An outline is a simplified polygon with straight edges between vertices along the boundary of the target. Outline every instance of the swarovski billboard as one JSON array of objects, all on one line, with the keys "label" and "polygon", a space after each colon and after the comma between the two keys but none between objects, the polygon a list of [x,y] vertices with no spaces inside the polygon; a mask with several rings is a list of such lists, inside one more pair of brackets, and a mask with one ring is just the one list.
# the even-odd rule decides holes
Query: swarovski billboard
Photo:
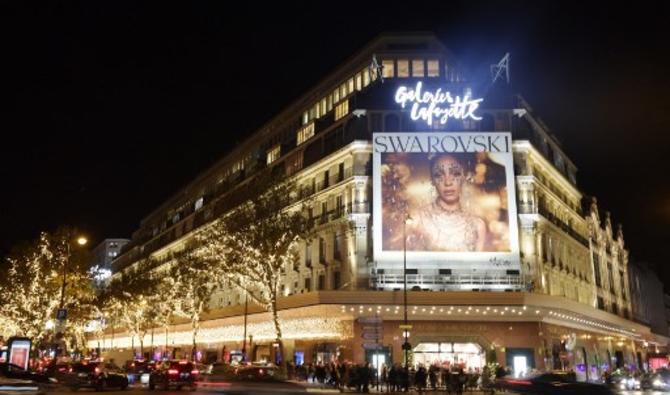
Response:
[{"label": "swarovski billboard", "polygon": [[450,268],[465,269],[519,269],[519,256],[511,134],[498,132],[427,132],[406,133],[374,133],[373,138],[373,188],[374,260],[380,262],[402,260],[406,251],[408,263],[423,263],[430,267],[442,267],[446,262]]}]

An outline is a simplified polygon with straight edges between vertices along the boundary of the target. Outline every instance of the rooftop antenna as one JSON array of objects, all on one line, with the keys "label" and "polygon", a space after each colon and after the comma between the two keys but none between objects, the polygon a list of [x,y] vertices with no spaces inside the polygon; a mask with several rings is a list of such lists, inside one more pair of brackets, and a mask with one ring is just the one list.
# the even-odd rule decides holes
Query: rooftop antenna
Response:
[{"label": "rooftop antenna", "polygon": [[496,64],[492,64],[490,67],[492,79],[492,84],[495,84],[498,79],[503,77],[503,71],[505,72],[504,76],[508,85],[510,80],[509,72],[509,68],[510,54],[508,51],[501,60]]},{"label": "rooftop antenna", "polygon": [[375,54],[373,54],[371,63],[368,69],[370,80],[374,80],[375,77],[379,77],[381,82],[383,83],[384,82],[383,73],[383,68],[385,67],[378,62]]}]

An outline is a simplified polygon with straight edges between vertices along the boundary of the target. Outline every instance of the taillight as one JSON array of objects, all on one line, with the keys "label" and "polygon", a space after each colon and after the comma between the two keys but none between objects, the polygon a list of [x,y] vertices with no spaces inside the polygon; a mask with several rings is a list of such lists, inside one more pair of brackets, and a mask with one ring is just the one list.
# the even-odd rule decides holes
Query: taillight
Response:
[{"label": "taillight", "polygon": [[98,374],[100,373],[100,370],[97,366],[95,369],[95,373]]},{"label": "taillight", "polygon": [[530,385],[533,383],[529,382],[531,381],[525,380],[510,379],[506,381],[511,384],[524,385]]},{"label": "taillight", "polygon": [[264,370],[263,369],[259,369],[259,374],[262,375],[264,374]]},{"label": "taillight", "polygon": [[172,375],[176,375],[180,372],[176,369],[169,369],[168,372],[168,374]]},{"label": "taillight", "polygon": [[192,376],[193,375],[197,375],[199,374],[199,370],[195,369],[191,371]]},{"label": "taillight", "polygon": [[74,372],[73,371],[73,368],[70,367],[68,371],[70,373]]}]

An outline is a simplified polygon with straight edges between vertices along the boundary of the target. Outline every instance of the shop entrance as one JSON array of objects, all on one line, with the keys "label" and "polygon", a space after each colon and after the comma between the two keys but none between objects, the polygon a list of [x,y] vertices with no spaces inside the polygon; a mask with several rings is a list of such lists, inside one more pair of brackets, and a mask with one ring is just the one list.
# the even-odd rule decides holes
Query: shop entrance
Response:
[{"label": "shop entrance", "polygon": [[482,369],[486,363],[485,353],[482,347],[476,343],[463,343],[441,342],[427,343],[419,343],[413,350],[415,364],[421,364],[425,366],[429,366],[435,364],[448,368],[454,366],[461,367],[465,369]]}]

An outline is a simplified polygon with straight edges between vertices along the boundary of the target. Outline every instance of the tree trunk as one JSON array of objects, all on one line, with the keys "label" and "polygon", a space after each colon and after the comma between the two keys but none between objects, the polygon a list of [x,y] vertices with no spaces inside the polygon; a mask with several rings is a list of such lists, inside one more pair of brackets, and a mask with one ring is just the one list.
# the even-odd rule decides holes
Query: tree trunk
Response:
[{"label": "tree trunk", "polygon": [[281,356],[281,364],[279,365],[282,371],[285,373],[287,364],[284,350],[282,337],[282,333],[278,317],[277,304],[277,296],[276,291],[273,293],[271,302],[272,316],[276,334],[276,340],[278,344],[278,350]]}]

